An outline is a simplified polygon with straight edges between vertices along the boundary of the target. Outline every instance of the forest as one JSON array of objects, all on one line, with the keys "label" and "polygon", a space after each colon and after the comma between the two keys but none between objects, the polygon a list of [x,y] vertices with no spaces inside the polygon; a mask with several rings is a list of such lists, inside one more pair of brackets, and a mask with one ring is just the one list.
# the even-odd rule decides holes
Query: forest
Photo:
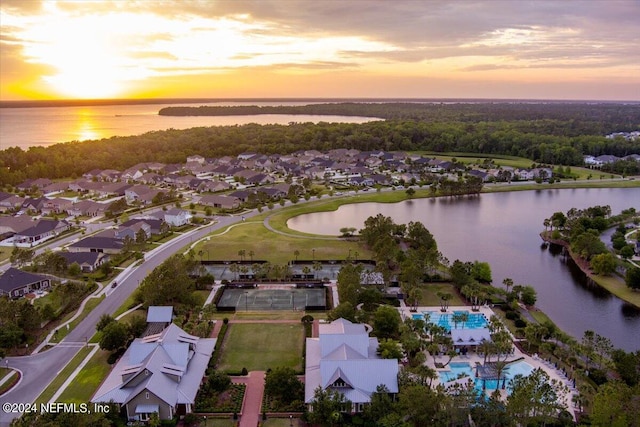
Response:
[{"label": "forest", "polygon": [[[281,113],[290,114],[290,108],[298,108],[301,114],[331,114],[379,117],[386,119],[359,124],[345,123],[291,123],[287,125],[263,125],[251,124],[236,126],[200,127],[184,130],[155,131],[136,136],[121,136],[92,141],[76,141],[44,147],[32,147],[27,150],[15,147],[0,151],[0,184],[16,184],[28,178],[75,178],[92,169],[125,169],[142,162],[183,163],[188,156],[198,154],[208,158],[235,155],[248,151],[269,154],[281,154],[310,149],[325,151],[337,148],[352,148],[360,150],[463,152],[496,155],[510,155],[528,158],[535,162],[556,165],[583,165],[583,155],[612,154],[620,157],[640,152],[640,140],[628,141],[623,138],[608,139],[604,136],[613,132],[636,130],[640,127],[640,106],[631,104],[512,104],[508,103],[464,104],[435,104],[386,103],[366,104],[344,103],[312,105],[301,107],[274,107]],[[160,114],[200,111],[205,112],[210,108],[223,114],[262,111],[262,107],[186,107],[176,110],[172,107]]]}]

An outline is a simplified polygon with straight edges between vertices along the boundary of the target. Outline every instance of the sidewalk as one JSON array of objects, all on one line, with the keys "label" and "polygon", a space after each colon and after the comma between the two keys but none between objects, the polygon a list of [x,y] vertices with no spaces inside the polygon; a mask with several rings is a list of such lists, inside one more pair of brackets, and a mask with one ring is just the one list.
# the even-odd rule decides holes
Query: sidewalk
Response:
[{"label": "sidewalk", "polygon": [[265,371],[250,371],[247,377],[235,377],[232,379],[233,383],[245,384],[246,387],[240,420],[239,427],[257,427],[260,420],[262,401],[264,390]]}]

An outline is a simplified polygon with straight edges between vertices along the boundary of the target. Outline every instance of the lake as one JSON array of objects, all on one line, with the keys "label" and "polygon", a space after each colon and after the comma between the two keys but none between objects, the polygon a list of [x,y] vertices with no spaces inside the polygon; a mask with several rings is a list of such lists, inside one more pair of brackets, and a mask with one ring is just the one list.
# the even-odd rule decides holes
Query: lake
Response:
[{"label": "lake", "polygon": [[290,219],[287,226],[302,232],[337,235],[342,227],[362,228],[366,218],[379,213],[393,218],[396,223],[422,222],[435,237],[440,251],[450,260],[472,261],[476,260],[489,262],[492,269],[494,286],[502,286],[503,278],[510,277],[517,284],[532,285],[538,292],[537,306],[548,315],[560,328],[578,339],[589,329],[609,338],[615,346],[629,351],[640,349],[640,309],[622,301],[598,286],[589,284],[584,276],[571,260],[566,261],[560,253],[543,247],[539,233],[544,229],[543,220],[557,211],[565,212],[573,207],[584,208],[596,205],[610,205],[614,214],[631,207],[640,210],[640,188],[618,189],[559,189],[483,194],[478,197],[461,199],[439,198],[411,200],[393,204],[369,203],[343,205],[336,211],[307,214]]},{"label": "lake", "polygon": [[241,125],[250,123],[265,124],[287,124],[291,122],[321,122],[361,123],[379,119],[373,118],[324,115],[273,115],[219,116],[195,116],[191,117],[159,116],[158,111],[162,108],[170,106],[192,106],[207,105],[224,106],[247,105],[307,105],[314,102],[217,102],[215,103],[181,104],[144,104],[48,107],[16,108],[0,108],[0,151],[15,146],[25,149],[32,146],[44,146],[76,140],[92,140],[117,136],[137,135],[151,131],[172,129],[187,129],[192,127]]}]

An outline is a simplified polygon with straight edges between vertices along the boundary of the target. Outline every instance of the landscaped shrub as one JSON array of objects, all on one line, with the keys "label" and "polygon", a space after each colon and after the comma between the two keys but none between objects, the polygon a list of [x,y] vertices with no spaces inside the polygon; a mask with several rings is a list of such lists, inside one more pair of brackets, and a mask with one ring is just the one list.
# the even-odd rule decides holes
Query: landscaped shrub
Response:
[{"label": "landscaped shrub", "polygon": [[505,317],[510,320],[515,320],[520,318],[520,316],[517,312],[513,311],[508,311],[505,313]]},{"label": "landscaped shrub", "polygon": [[527,324],[526,321],[523,320],[519,318],[517,318],[514,322],[516,328],[522,328],[526,327]]},{"label": "landscaped shrub", "polygon": [[243,367],[241,373],[242,376],[246,376],[248,375],[248,371],[247,368]]},{"label": "landscaped shrub", "polygon": [[589,378],[594,381],[597,385],[600,385],[605,383],[608,381],[606,376],[606,372],[602,370],[597,369],[593,369],[589,371]]}]

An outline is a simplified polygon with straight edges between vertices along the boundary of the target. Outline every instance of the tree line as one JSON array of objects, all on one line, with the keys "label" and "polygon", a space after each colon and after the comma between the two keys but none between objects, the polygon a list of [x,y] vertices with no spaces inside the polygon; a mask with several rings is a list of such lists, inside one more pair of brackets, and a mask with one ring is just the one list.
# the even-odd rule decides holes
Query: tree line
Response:
[{"label": "tree line", "polygon": [[486,104],[462,104],[433,106],[419,104],[424,110],[411,113],[409,107],[401,104],[354,104],[350,107],[360,115],[384,116],[378,111],[405,111],[386,115],[388,120],[358,124],[348,123],[292,123],[288,125],[257,125],[200,127],[182,130],[155,131],[136,136],[114,137],[92,141],[76,141],[44,147],[31,147],[27,151],[15,146],[0,152],[0,183],[14,185],[28,178],[75,178],[92,169],[125,169],[142,162],[183,163],[188,156],[197,154],[209,158],[235,155],[248,151],[270,154],[285,154],[300,150],[314,149],[324,151],[339,148],[362,150],[460,152],[523,157],[546,164],[583,165],[583,155],[612,154],[620,157],[640,151],[640,140],[627,141],[622,138],[608,139],[603,136],[612,131],[630,130],[640,122],[640,110],[637,106],[607,105],[590,106],[581,104],[545,105],[516,104],[493,106]]}]

